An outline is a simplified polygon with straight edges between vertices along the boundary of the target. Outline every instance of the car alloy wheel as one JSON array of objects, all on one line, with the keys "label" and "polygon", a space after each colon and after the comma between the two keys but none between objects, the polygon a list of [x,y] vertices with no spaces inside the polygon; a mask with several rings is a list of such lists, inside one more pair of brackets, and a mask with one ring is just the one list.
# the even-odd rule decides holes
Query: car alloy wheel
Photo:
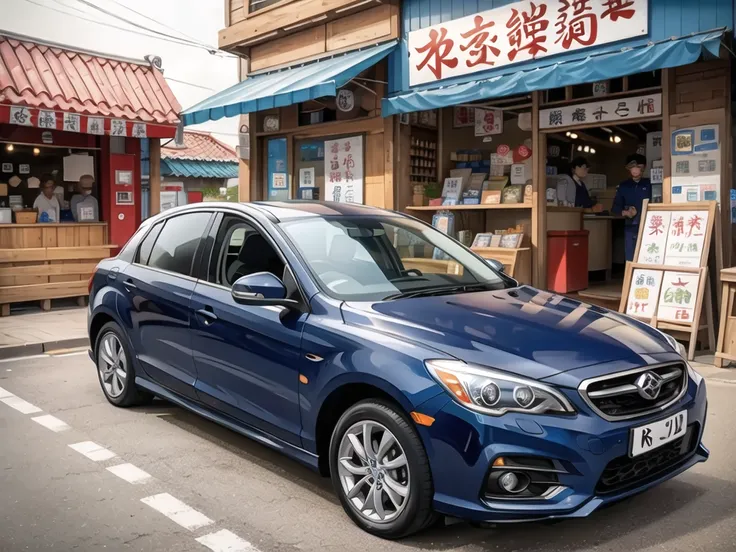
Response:
[{"label": "car alloy wheel", "polygon": [[388,523],[399,516],[409,501],[410,491],[410,471],[406,455],[397,438],[383,425],[374,421],[364,420],[354,424],[345,433],[340,441],[338,471],[342,489],[350,504],[359,515],[375,523]]},{"label": "car alloy wheel", "polygon": [[122,344],[116,335],[112,332],[109,332],[101,338],[98,353],[98,360],[97,364],[100,380],[105,391],[108,396],[114,399],[119,397],[124,393],[128,374],[126,355]]}]

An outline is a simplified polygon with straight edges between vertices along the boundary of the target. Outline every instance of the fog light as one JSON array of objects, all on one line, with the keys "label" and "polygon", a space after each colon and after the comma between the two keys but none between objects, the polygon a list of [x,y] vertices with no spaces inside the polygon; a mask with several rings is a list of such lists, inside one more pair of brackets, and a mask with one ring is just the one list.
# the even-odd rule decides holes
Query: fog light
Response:
[{"label": "fog light", "polygon": [[505,492],[511,494],[516,494],[524,492],[529,487],[530,479],[525,473],[505,472],[498,478],[498,486]]},{"label": "fog light", "polygon": [[524,386],[522,387],[516,387],[514,391],[514,399],[518,405],[524,408],[528,408],[534,402],[535,396],[533,391],[530,387]]}]

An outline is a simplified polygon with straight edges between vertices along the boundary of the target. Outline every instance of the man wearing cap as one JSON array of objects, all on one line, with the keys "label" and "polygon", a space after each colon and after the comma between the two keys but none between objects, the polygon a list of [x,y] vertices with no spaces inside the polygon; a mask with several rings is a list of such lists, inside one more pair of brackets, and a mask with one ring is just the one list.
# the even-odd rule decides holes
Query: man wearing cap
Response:
[{"label": "man wearing cap", "polygon": [[71,208],[74,220],[77,222],[95,222],[99,221],[99,208],[97,200],[91,195],[94,185],[94,177],[90,175],[81,176],[77,187],[78,193],[73,196],[71,200]]},{"label": "man wearing cap", "polygon": [[626,167],[632,176],[619,184],[613,204],[612,212],[616,215],[625,217],[625,252],[627,261],[633,261],[637,242],[643,202],[645,199],[651,201],[652,197],[652,188],[650,180],[642,177],[646,164],[646,158],[638,154],[633,154],[627,157]]}]

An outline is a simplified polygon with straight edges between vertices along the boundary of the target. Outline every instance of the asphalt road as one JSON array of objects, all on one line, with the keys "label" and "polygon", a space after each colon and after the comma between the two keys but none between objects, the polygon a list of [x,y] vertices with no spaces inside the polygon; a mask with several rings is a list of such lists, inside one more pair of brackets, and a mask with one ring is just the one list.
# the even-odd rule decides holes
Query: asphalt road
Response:
[{"label": "asphalt road", "polygon": [[601,511],[584,520],[478,528],[456,522],[397,543],[382,542],[353,527],[332,492],[330,481],[262,446],[161,400],[146,408],[120,410],[106,403],[96,379],[94,367],[84,353],[70,356],[35,358],[0,363],[0,419],[0,551],[77,550],[203,551],[211,550],[356,552],[414,550],[479,552],[483,550],[516,552],[601,551],[734,552],[736,544],[736,384],[709,380],[709,415],[705,439],[713,454],[708,462],[655,489]]}]

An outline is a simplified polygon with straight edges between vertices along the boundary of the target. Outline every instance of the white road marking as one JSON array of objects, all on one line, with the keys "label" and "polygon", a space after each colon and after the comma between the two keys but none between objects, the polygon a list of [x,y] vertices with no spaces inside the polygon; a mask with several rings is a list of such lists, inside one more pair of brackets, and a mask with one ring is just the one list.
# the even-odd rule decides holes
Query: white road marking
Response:
[{"label": "white road marking", "polygon": [[168,493],[163,493],[141,499],[141,501],[164,515],[181,526],[191,531],[195,530],[213,523],[213,521],[194,509],[185,504]]},{"label": "white road marking", "polygon": [[0,399],[4,398],[13,397],[14,395],[8,391],[0,387]]},{"label": "white road marking", "polygon": [[248,542],[242,539],[235,534],[227,530],[223,530],[213,533],[207,534],[195,540],[215,552],[259,552],[257,548],[253,546]]},{"label": "white road marking", "polygon": [[108,460],[117,456],[115,453],[91,441],[87,441],[69,445],[69,447],[83,455],[89,459],[96,462],[100,462]]},{"label": "white road marking", "polygon": [[36,422],[50,430],[56,432],[61,432],[70,429],[70,426],[63,421],[51,415],[42,415],[44,416],[35,417],[31,419]]},{"label": "white road marking", "polygon": [[23,414],[31,414],[41,412],[43,410],[16,396],[12,396],[4,398],[0,399],[2,402],[20,412]]},{"label": "white road marking", "polygon": [[150,474],[129,463],[125,463],[114,466],[108,467],[107,470],[122,479],[132,484],[140,484],[144,483],[151,478]]}]

